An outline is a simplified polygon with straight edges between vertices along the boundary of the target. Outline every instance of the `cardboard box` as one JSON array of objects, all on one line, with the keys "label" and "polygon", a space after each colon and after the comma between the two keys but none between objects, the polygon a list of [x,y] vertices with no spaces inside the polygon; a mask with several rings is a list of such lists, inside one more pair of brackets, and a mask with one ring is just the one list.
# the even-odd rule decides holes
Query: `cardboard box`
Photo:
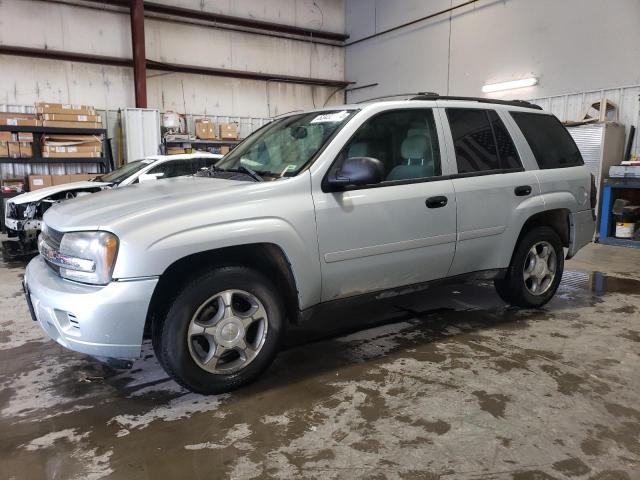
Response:
[{"label": "cardboard box", "polygon": [[9,141],[11,142],[7,142],[8,146],[8,156],[12,158],[19,158],[20,156],[20,146],[19,142]]},{"label": "cardboard box", "polygon": [[51,175],[29,175],[28,178],[29,191],[32,191],[51,186],[52,184]]},{"label": "cardboard box", "polygon": [[0,141],[8,142],[13,140],[11,132],[6,132],[2,131],[1,133],[0,131]]},{"label": "cardboard box", "polygon": [[43,142],[47,143],[70,144],[76,144],[76,142],[85,143],[102,143],[102,135],[98,135],[64,134],[48,134],[43,137]]},{"label": "cardboard box", "polygon": [[223,139],[234,139],[234,140],[238,138],[238,133],[237,124],[229,123],[231,124],[220,124],[219,131],[220,129],[220,138]]},{"label": "cardboard box", "polygon": [[37,115],[35,114],[28,113],[12,112],[0,112],[0,119],[14,118],[27,119],[37,119]]},{"label": "cardboard box", "polygon": [[207,119],[195,119],[196,138],[201,139],[211,140],[216,138],[215,125],[211,120]]},{"label": "cardboard box", "polygon": [[102,128],[102,124],[97,122],[76,122],[62,121],[42,120],[42,127],[68,128],[79,129],[90,128],[94,129],[98,128]]},{"label": "cardboard box", "polygon": [[55,152],[49,151],[47,152],[43,151],[41,155],[45,158],[99,158],[102,156],[101,152]]},{"label": "cardboard box", "polygon": [[2,180],[2,192],[14,192],[19,193],[24,191],[24,178],[8,178]]},{"label": "cardboard box", "polygon": [[52,185],[59,185],[63,184],[70,183],[70,175],[51,175]]},{"label": "cardboard box", "polygon": [[42,150],[43,153],[76,153],[80,152],[91,153],[102,153],[102,144],[90,143],[92,144],[83,144],[63,146],[49,145],[43,145]]},{"label": "cardboard box", "polygon": [[85,105],[79,105],[55,103],[39,102],[41,103],[36,103],[36,112],[39,114],[60,114],[83,115],[95,115],[95,109],[93,106]]},{"label": "cardboard box", "polygon": [[102,119],[100,115],[90,115],[68,114],[46,113],[41,115],[42,120],[57,121],[84,122],[94,122],[101,123]]},{"label": "cardboard box", "polygon": [[90,180],[94,178],[100,174],[97,173],[87,173],[83,174],[75,174],[69,175],[70,179],[71,182],[86,181]]},{"label": "cardboard box", "polygon": [[33,133],[27,132],[18,132],[16,136],[17,137],[12,140],[16,140],[20,142],[33,142],[34,136],[33,138]]},{"label": "cardboard box", "polygon": [[0,140],[0,157],[8,157],[9,155],[8,146],[8,142],[3,140]]},{"label": "cardboard box", "polygon": [[182,148],[180,148],[168,147],[167,150],[166,154],[168,155],[172,155],[183,154],[187,153],[186,149]]},{"label": "cardboard box", "polygon": [[40,126],[40,121],[36,119],[31,119],[17,118],[0,118],[0,125],[15,126]]},{"label": "cardboard box", "polygon": [[60,175],[50,175],[50,185],[58,185],[76,182],[81,181],[86,181],[95,178],[98,174],[94,173],[89,174],[82,174]]},{"label": "cardboard box", "polygon": [[221,146],[220,149],[220,153],[221,155],[225,155],[229,153],[230,149],[230,147],[228,146]]},{"label": "cardboard box", "polygon": [[29,158],[33,156],[32,142],[19,142],[20,148],[20,157],[23,158]]}]

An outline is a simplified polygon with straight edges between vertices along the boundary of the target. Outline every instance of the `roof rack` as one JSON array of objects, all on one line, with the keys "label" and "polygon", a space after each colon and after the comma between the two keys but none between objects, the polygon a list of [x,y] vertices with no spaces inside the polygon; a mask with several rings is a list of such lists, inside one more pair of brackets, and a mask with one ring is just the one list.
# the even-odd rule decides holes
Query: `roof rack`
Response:
[{"label": "roof rack", "polygon": [[540,106],[524,100],[503,100],[480,97],[449,96],[440,96],[439,94],[432,92],[423,92],[425,93],[420,93],[416,96],[412,97],[411,100],[456,100],[473,101],[481,103],[507,105],[542,110]]}]

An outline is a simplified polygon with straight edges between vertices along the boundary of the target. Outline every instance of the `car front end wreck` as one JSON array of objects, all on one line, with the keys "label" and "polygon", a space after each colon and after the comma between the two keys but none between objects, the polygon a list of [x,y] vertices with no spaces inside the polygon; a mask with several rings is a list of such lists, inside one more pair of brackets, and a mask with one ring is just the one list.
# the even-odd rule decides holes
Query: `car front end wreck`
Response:
[{"label": "car front end wreck", "polygon": [[99,358],[133,359],[139,357],[149,301],[158,281],[156,277],[120,281],[110,278],[118,247],[116,237],[108,232],[77,232],[61,233],[43,226],[44,230],[38,241],[40,255],[33,259],[27,267],[24,280],[24,289],[33,319],[38,322],[48,336],[64,347]]},{"label": "car front end wreck", "polygon": [[37,239],[41,229],[43,216],[50,207],[62,201],[99,191],[110,186],[109,183],[82,181],[43,189],[23,194],[8,200],[5,206],[4,228],[10,241],[3,244],[3,249],[6,256],[23,255],[37,252]]}]

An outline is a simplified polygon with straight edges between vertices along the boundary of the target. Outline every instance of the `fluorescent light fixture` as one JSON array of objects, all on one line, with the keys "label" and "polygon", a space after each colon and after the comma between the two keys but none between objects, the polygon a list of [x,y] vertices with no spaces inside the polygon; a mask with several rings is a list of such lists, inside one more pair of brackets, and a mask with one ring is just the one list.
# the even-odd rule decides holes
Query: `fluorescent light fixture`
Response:
[{"label": "fluorescent light fixture", "polygon": [[538,83],[538,79],[534,77],[509,81],[497,83],[489,84],[485,84],[482,88],[482,93],[488,93],[506,90],[516,89],[521,88],[533,86]]}]

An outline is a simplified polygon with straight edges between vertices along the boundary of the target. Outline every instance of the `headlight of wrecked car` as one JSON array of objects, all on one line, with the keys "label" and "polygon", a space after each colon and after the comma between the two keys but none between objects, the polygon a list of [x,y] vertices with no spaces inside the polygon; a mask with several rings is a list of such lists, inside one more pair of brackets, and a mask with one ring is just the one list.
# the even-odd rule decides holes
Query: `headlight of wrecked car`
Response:
[{"label": "headlight of wrecked car", "polygon": [[110,283],[118,248],[118,239],[114,234],[107,232],[99,232],[70,232],[64,234],[60,243],[59,251],[53,250],[48,244],[45,239],[41,237],[39,244],[40,253],[50,262],[59,267],[59,272],[61,276],[68,279],[86,283],[102,285]]},{"label": "headlight of wrecked car", "polygon": [[36,204],[32,203],[26,205],[23,215],[25,219],[32,219],[35,217],[36,211]]}]

